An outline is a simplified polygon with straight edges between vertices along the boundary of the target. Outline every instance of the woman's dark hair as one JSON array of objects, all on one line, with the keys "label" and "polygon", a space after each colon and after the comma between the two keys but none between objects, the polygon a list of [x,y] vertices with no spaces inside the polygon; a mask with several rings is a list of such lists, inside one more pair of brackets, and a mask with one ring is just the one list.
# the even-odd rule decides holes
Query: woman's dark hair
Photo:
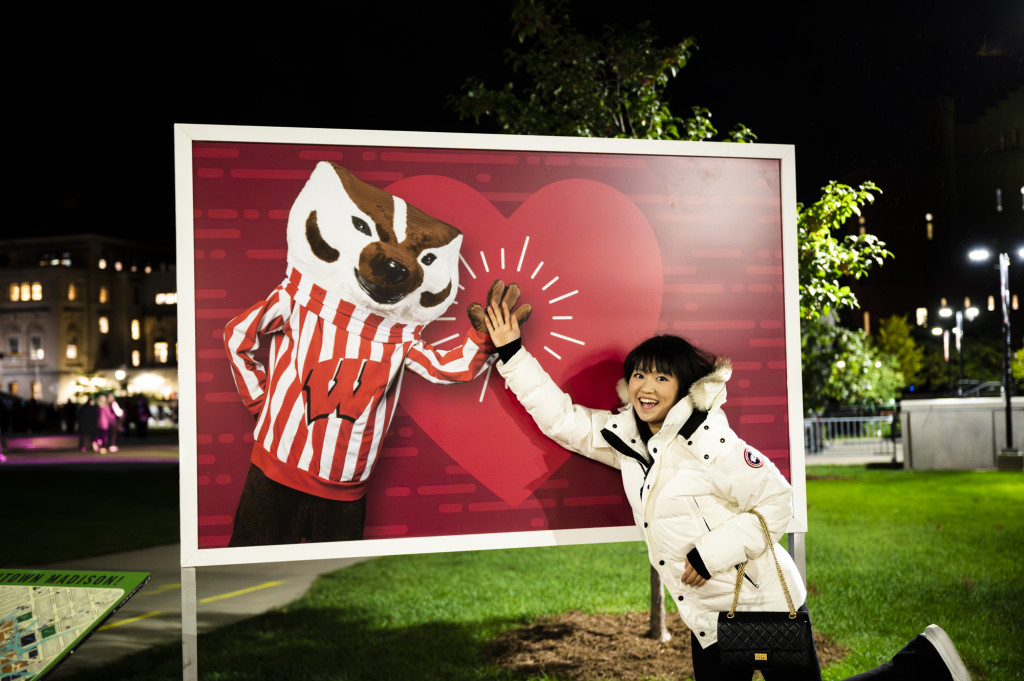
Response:
[{"label": "woman's dark hair", "polygon": [[628,382],[633,373],[638,370],[647,372],[654,371],[675,377],[679,381],[680,397],[685,396],[693,383],[713,371],[716,358],[713,354],[697,348],[683,338],[672,335],[659,335],[646,340],[631,351],[626,357],[623,364],[623,377]]}]

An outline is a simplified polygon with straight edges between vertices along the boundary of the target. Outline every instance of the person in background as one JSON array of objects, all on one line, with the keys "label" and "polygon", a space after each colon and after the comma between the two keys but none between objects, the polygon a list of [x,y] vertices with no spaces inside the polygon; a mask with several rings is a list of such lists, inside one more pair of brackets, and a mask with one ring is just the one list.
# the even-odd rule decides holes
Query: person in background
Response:
[{"label": "person in background", "polygon": [[80,451],[85,452],[91,450],[96,451],[96,442],[99,412],[95,400],[94,396],[90,394],[86,396],[85,401],[78,407],[77,421],[78,433],[79,437],[78,444]]},{"label": "person in background", "polygon": [[121,427],[125,417],[125,412],[116,397],[111,393],[109,396],[109,406],[114,418],[109,432],[108,445],[109,452],[118,452],[118,442],[120,435]]},{"label": "person in background", "polygon": [[140,394],[136,396],[134,405],[136,429],[137,435],[141,438],[146,436],[148,431],[148,423],[151,417],[150,407],[145,396]]},{"label": "person in background", "polygon": [[116,428],[117,418],[110,404],[113,400],[113,396],[107,393],[102,393],[97,396],[97,408],[98,412],[96,434],[93,444],[94,451],[98,451],[102,454],[106,454],[111,440],[112,431]]}]

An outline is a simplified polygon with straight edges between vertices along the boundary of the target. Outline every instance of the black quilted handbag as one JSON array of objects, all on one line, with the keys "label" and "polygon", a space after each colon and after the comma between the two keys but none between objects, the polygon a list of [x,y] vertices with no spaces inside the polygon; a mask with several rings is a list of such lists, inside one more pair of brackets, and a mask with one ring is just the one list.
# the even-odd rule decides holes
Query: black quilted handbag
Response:
[{"label": "black quilted handbag", "polygon": [[724,668],[771,670],[810,667],[816,655],[812,636],[809,614],[805,611],[796,612],[776,556],[772,540],[764,517],[759,512],[751,511],[760,520],[767,544],[772,553],[789,609],[789,612],[735,612],[744,576],[746,562],[739,566],[731,611],[718,613],[718,643],[721,663]]}]

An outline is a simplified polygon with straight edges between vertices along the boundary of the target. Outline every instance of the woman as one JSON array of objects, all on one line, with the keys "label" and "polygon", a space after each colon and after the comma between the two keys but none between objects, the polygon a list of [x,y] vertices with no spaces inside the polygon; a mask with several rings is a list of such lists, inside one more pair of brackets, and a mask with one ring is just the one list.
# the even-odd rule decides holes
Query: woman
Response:
[{"label": "woman", "polygon": [[[753,672],[721,668],[717,645],[717,613],[730,609],[738,564],[748,563],[737,610],[780,611],[788,609],[770,550],[766,549],[759,519],[748,510],[759,511],[777,541],[785,531],[792,514],[792,489],[775,465],[732,432],[722,408],[732,367],[727,359],[712,356],[677,336],[658,336],[645,341],[627,355],[618,389],[625,407],[615,413],[574,405],[522,346],[519,322],[499,296],[486,312],[486,327],[499,353],[498,371],[544,433],[563,447],[621,470],[625,494],[649,549],[649,556],[691,632],[695,681],[750,679]],[[962,681],[971,679],[944,631],[933,625],[886,664],[855,679],[948,679]],[[788,553],[776,544],[775,554],[795,603],[805,603],[806,593],[802,578]],[[811,668],[764,672],[766,679],[821,680],[816,659]]]}]

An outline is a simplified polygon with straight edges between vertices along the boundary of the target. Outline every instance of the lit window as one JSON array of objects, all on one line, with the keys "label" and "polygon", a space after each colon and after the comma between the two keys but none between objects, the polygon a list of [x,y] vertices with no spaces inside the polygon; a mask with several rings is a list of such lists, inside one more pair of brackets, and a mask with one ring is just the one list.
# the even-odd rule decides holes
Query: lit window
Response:
[{"label": "lit window", "polygon": [[928,314],[927,308],[921,307],[916,309],[916,321],[917,325],[922,327],[927,326],[927,322]]},{"label": "lit window", "polygon": [[29,347],[29,355],[32,360],[44,360],[43,336],[34,333],[29,339],[30,340]]},{"label": "lit window", "polygon": [[21,345],[19,336],[8,336],[8,354],[15,356],[19,356],[21,353]]},{"label": "lit window", "polygon": [[40,282],[33,282],[31,286],[31,295],[33,301],[38,301],[42,300],[42,286]]},{"label": "lit window", "polygon": [[31,385],[32,399],[38,400],[42,400],[42,385],[41,381],[33,381]]},{"label": "lit window", "polygon": [[8,383],[8,392],[13,395],[18,395],[19,385],[17,381],[13,381]]},{"label": "lit window", "polygon": [[9,299],[14,302],[20,301],[20,287],[18,283],[11,283],[9,291]]},{"label": "lit window", "polygon": [[140,323],[138,319],[133,319],[131,323],[131,336],[133,340],[139,340],[140,336]]},{"label": "lit window", "polygon": [[77,288],[74,282],[68,283],[67,296],[67,301],[73,301],[77,300]]},{"label": "lit window", "polygon": [[107,286],[101,285],[99,289],[99,303],[104,304],[108,302],[109,298],[109,292]]},{"label": "lit window", "polygon": [[21,285],[21,301],[29,301],[31,298],[31,284],[28,282],[23,282]]},{"label": "lit window", "polygon": [[167,293],[157,293],[155,296],[155,302],[159,305],[176,305],[177,301],[177,296],[176,292],[169,292]]},{"label": "lit window", "polygon": [[154,357],[157,363],[167,363],[169,356],[169,345],[167,342],[162,341],[154,343]]},{"label": "lit window", "polygon": [[102,270],[107,268],[107,262],[105,259],[101,258],[98,262],[98,268]]},{"label": "lit window", "polygon": [[73,360],[77,359],[77,345],[72,343],[66,346],[66,359]]},{"label": "lit window", "polygon": [[119,272],[122,271],[123,267],[122,263],[120,261],[116,261],[114,264],[114,269]]},{"label": "lit window", "polygon": [[99,332],[102,334],[107,334],[109,331],[109,319],[105,316],[100,316],[99,319]]},{"label": "lit window", "polygon": [[132,367],[136,367],[140,366],[141,361],[140,354],[139,350],[132,350]]}]

